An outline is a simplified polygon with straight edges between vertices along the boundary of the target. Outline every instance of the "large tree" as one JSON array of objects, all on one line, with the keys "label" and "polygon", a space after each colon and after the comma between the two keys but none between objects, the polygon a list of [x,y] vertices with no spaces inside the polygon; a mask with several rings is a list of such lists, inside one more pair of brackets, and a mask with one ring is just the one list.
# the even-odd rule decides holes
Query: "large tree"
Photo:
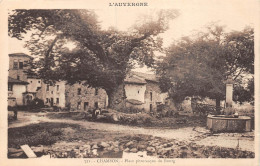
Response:
[{"label": "large tree", "polygon": [[254,63],[254,38],[253,29],[249,27],[240,32],[236,31],[237,32],[224,33],[223,27],[214,25],[209,27],[207,32],[199,33],[193,38],[186,37],[171,45],[168,49],[165,56],[157,65],[157,72],[160,76],[160,81],[161,89],[166,92],[169,92],[171,98],[178,103],[182,102],[187,97],[198,96],[211,98],[216,100],[216,108],[219,112],[220,103],[225,97],[225,82],[230,75],[235,82],[235,86],[234,99],[240,101],[240,102],[253,100],[253,85]]},{"label": "large tree", "polygon": [[102,88],[106,91],[109,101],[109,107],[119,109],[124,106],[124,86],[123,81],[128,71],[133,67],[135,62],[149,66],[154,65],[154,51],[161,51],[162,40],[156,36],[168,29],[168,20],[174,18],[178,15],[176,11],[170,10],[162,10],[156,13],[155,17],[149,17],[144,20],[137,22],[129,32],[122,32],[112,28],[108,30],[102,30],[97,20],[97,16],[93,10],[15,10],[10,13],[9,18],[9,36],[19,39],[23,38],[23,34],[32,33],[31,38],[26,45],[29,49],[31,53],[35,58],[32,64],[31,72],[37,73],[40,77],[46,80],[65,80],[69,83],[83,82],[89,86]]}]

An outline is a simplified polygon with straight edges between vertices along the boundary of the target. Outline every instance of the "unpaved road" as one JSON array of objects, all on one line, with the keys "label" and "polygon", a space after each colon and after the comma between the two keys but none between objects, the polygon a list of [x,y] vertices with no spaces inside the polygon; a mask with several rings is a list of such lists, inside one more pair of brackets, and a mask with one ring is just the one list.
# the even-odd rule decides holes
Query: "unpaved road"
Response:
[{"label": "unpaved road", "polygon": [[77,124],[87,129],[95,129],[109,131],[133,135],[138,134],[143,134],[161,137],[163,138],[180,140],[181,141],[193,142],[201,145],[212,146],[216,146],[232,148],[236,148],[239,144],[240,149],[254,152],[254,132],[238,133],[224,133],[216,134],[212,135],[208,130],[202,127],[189,127],[177,129],[161,129],[145,128],[129,126],[114,124],[95,122],[84,121],[80,121],[65,119],[50,119],[46,117],[46,113],[37,113],[19,112],[18,119],[19,120],[15,121],[8,126],[9,128],[20,127],[32,124],[43,122],[55,122],[64,123]]}]

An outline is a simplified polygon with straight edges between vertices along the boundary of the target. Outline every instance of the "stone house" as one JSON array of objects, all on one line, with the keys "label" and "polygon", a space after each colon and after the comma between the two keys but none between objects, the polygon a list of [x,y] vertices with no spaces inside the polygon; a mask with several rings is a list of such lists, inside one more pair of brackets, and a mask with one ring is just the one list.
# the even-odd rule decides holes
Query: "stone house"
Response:
[{"label": "stone house", "polygon": [[152,112],[157,110],[157,106],[160,104],[165,104],[166,99],[168,95],[166,94],[168,93],[162,93],[159,87],[158,80],[156,76],[157,75],[137,72],[132,72],[126,77],[125,82],[126,103],[126,107],[131,107],[145,110],[147,112]]},{"label": "stone house", "polygon": [[25,105],[24,96],[27,91],[27,88],[28,82],[27,82],[20,80],[15,79],[10,77],[8,77],[8,106],[12,106],[10,107],[17,106],[21,106]]},{"label": "stone house", "polygon": [[61,107],[59,108],[65,108],[65,107],[72,111],[85,111],[96,108],[106,108],[107,104],[107,97],[106,92],[102,89],[95,88],[91,88],[85,85],[77,83],[72,85],[66,84],[66,82],[64,81],[58,81],[53,84],[50,84],[42,83],[42,87],[37,94],[37,97],[43,100],[44,100],[45,105]]},{"label": "stone house", "polygon": [[24,72],[31,66],[28,66],[29,61],[33,58],[23,53],[12,53],[14,54],[9,54],[9,68],[8,73],[9,77],[19,80],[28,82],[27,81],[27,74]]},{"label": "stone house", "polygon": [[[15,85],[14,84],[15,88],[13,88],[13,93],[20,93],[20,91],[23,91],[23,104],[21,104],[21,101],[17,101],[17,104],[20,105],[27,105],[28,101],[29,101],[33,100],[36,96],[37,91],[41,86],[41,79],[36,77],[30,76],[25,72],[29,69],[30,69],[29,63],[33,58],[23,53],[12,53],[14,54],[9,54],[9,68],[8,73],[9,77],[13,79],[14,80],[20,80],[21,82],[25,82],[23,83],[23,87],[20,83],[19,86]],[[23,90],[27,89],[26,90],[26,91]]]},{"label": "stone house", "polygon": [[[106,108],[108,105],[108,97],[104,89],[98,88],[91,88],[86,85],[77,83],[72,85],[66,84],[66,81],[59,81],[54,84],[50,84],[42,83],[41,88],[37,93],[37,97],[44,100],[45,105],[61,107],[62,108],[67,108],[72,111],[84,111],[91,110],[95,108]],[[139,109],[148,112],[156,111],[159,104],[165,104],[167,93],[161,93],[156,76],[152,74],[148,74],[137,72],[131,72],[124,81],[125,83],[126,107],[138,108]]]}]

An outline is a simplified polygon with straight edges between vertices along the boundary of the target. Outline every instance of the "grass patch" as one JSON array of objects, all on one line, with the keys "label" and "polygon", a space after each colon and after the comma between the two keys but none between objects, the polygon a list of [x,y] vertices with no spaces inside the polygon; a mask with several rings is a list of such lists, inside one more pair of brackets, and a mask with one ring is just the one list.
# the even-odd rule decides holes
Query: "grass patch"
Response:
[{"label": "grass patch", "polygon": [[41,123],[39,124],[33,124],[23,127],[12,128],[8,129],[8,147],[12,147],[17,148],[22,145],[27,144],[30,146],[45,145],[50,145],[61,139],[63,135],[63,128],[70,127],[75,128],[79,128],[79,126],[78,125],[74,125],[62,123]]},{"label": "grass patch", "polygon": [[113,132],[109,132],[93,129],[87,129],[83,128],[79,125],[75,124],[59,123],[41,123],[37,124],[32,124],[27,126],[8,129],[8,147],[11,148],[18,148],[22,145],[27,144],[30,146],[45,145],[51,145],[59,141],[65,141],[69,142],[82,140],[80,141],[90,141],[97,140],[95,141],[104,140],[111,140],[114,138],[113,135],[117,136],[120,134],[114,134]]},{"label": "grass patch", "polygon": [[[120,117],[118,122],[114,122],[111,117],[100,115],[102,116],[99,115],[97,119],[93,120],[96,122],[107,123],[117,123],[115,124],[134,126],[152,128],[167,128],[176,129],[186,127],[201,127],[206,126],[206,116],[195,116],[181,115],[177,115],[174,117],[169,117],[157,118],[150,116],[147,114],[128,114],[119,112],[117,113],[121,116]],[[46,116],[51,119],[67,119],[89,121],[93,121],[91,114],[82,112],[64,112],[62,113],[48,113]]]}]

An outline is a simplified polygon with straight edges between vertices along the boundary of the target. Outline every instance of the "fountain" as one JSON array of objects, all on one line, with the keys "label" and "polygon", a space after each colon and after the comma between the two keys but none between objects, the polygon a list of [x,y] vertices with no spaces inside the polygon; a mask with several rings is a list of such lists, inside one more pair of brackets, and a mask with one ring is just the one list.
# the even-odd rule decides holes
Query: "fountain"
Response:
[{"label": "fountain", "polygon": [[233,82],[232,78],[229,77],[226,82],[226,109],[228,112],[229,110],[228,115],[226,111],[226,115],[208,115],[207,118],[207,128],[214,132],[246,132],[251,131],[251,118],[247,116],[239,116],[238,113],[233,112],[231,111],[235,109],[232,108],[233,99],[232,101],[233,93]]}]

